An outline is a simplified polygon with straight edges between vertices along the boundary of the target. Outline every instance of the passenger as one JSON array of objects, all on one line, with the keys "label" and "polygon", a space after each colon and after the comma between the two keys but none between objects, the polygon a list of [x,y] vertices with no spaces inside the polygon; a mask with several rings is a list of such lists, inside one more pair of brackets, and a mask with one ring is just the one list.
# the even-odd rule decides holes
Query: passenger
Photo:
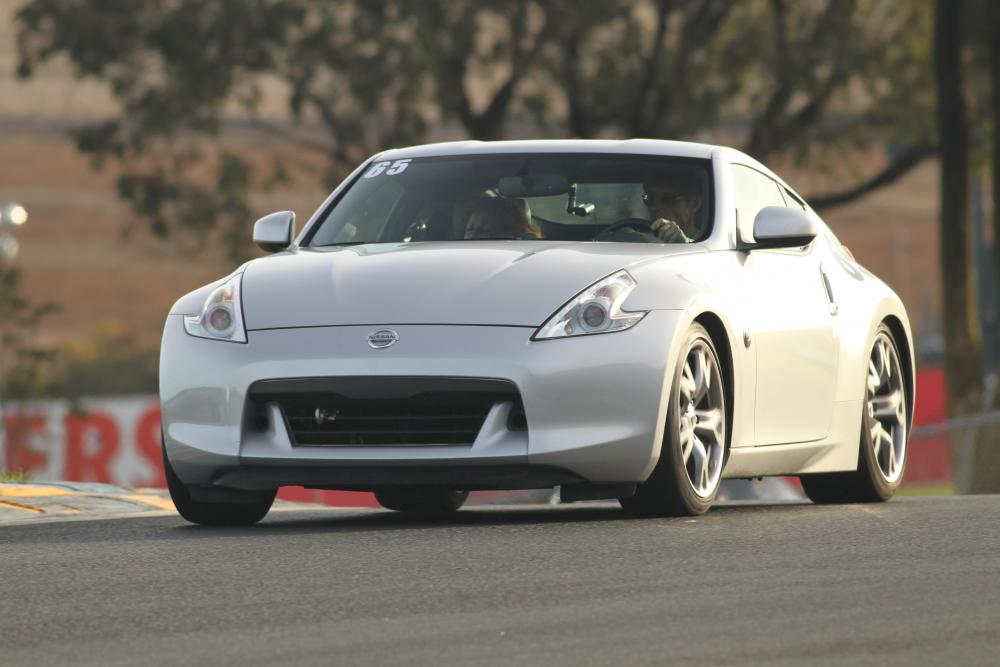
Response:
[{"label": "passenger", "polygon": [[526,239],[542,239],[541,230],[533,223],[527,203],[521,200],[498,197],[487,197],[478,202],[469,217],[464,233],[464,239]]},{"label": "passenger", "polygon": [[694,173],[684,172],[676,172],[671,174],[663,174],[646,180],[643,185],[644,191],[643,200],[649,210],[651,223],[651,231],[664,242],[673,243],[690,243],[697,239],[703,231],[698,227],[697,214],[703,206],[702,189],[698,178]]}]

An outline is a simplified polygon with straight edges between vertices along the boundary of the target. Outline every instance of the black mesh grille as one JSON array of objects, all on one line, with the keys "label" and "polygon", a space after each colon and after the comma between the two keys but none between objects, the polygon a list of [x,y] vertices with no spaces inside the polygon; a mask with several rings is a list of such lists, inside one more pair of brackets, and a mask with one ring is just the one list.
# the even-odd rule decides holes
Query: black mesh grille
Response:
[{"label": "black mesh grille", "polygon": [[512,383],[498,380],[455,378],[349,378],[293,380],[273,380],[257,383],[250,391],[256,422],[260,423],[269,403],[278,403],[294,443],[299,446],[430,445],[471,445],[475,440],[488,414],[496,403],[510,402],[512,407],[507,426],[512,430],[523,430],[526,426],[519,396]]}]

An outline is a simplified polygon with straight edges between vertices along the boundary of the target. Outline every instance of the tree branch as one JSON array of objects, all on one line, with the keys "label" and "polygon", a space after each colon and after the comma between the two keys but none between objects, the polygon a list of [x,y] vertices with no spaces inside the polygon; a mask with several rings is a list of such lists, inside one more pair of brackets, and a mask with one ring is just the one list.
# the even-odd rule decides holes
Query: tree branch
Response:
[{"label": "tree branch", "polygon": [[[362,136],[361,128],[356,118],[349,118],[337,114],[334,110],[334,104],[332,100],[325,99],[312,92],[308,92],[303,95],[305,101],[313,105],[332,137],[342,135],[358,137]],[[337,165],[344,168],[352,167],[357,161],[358,156],[351,155],[342,141],[328,147],[327,156]]]},{"label": "tree branch", "polygon": [[797,141],[801,140],[806,133],[821,117],[826,109],[826,104],[837,88],[844,80],[838,69],[839,53],[835,58],[834,69],[823,83],[816,86],[815,91],[804,105],[793,114],[785,119],[779,126],[773,127],[767,143],[757,146],[752,154],[759,158],[782,149]]},{"label": "tree branch", "polygon": [[[986,14],[987,25],[986,32],[989,44],[988,50],[992,124],[992,152],[991,187],[994,204],[993,209],[993,229],[994,239],[1000,239],[1000,182],[1000,5],[995,2],[989,4]],[[1000,261],[1000,242],[994,240],[995,261]],[[996,392],[993,407],[1000,407],[1000,392]]]},{"label": "tree branch", "polygon": [[637,88],[636,98],[633,104],[633,113],[630,124],[632,136],[642,137],[649,134],[644,112],[647,99],[653,87],[653,81],[662,57],[664,42],[669,16],[673,8],[673,0],[660,0],[658,7],[656,30],[651,48],[645,62],[641,79]]},{"label": "tree branch", "polygon": [[471,124],[467,126],[474,138],[488,140],[499,138],[509,105],[513,98],[516,87],[537,58],[542,49],[546,45],[553,30],[553,22],[547,12],[542,26],[534,37],[530,47],[525,50],[519,36],[525,34],[526,13],[522,4],[520,9],[515,15],[511,28],[512,35],[510,64],[511,70],[507,78],[495,92],[484,110],[471,116]]},{"label": "tree branch", "polygon": [[[795,72],[790,67],[795,62],[787,34],[786,13],[787,9],[783,0],[772,0],[772,11],[774,17],[778,56],[778,83],[762,113],[756,118],[745,151],[759,158],[778,150],[799,137],[804,129],[821,115],[830,96],[846,76],[842,69],[845,51],[850,46],[844,41],[835,41],[834,58],[830,72],[820,85],[813,80],[816,63],[806,63]],[[841,33],[834,27],[837,22],[853,14],[855,7],[854,0],[830,0],[803,41],[804,46],[811,49]],[[796,91],[800,86],[814,91],[807,102],[789,118],[788,107]]]},{"label": "tree branch", "polygon": [[583,84],[580,69],[580,48],[581,30],[575,30],[568,35],[565,46],[565,57],[563,61],[563,88],[567,99],[569,118],[569,128],[572,136],[580,138],[589,138],[592,134],[592,126],[587,97],[587,87]]},{"label": "tree branch", "polygon": [[472,27],[474,20],[475,8],[467,6],[456,16],[448,21],[446,10],[444,15],[435,15],[425,19],[434,22],[440,21],[440,26],[433,24],[419,27],[418,30],[425,33],[428,39],[427,48],[438,56],[440,63],[436,68],[438,72],[438,87],[444,109],[456,114],[461,124],[469,131],[475,125],[476,116],[472,109],[465,81],[468,61],[474,50],[474,42],[475,32]]},{"label": "tree branch", "polygon": [[254,130],[265,135],[280,139],[285,142],[295,145],[325,157],[329,157],[333,150],[332,146],[313,140],[298,136],[286,128],[272,122],[267,121],[257,117],[252,117],[249,121],[249,127]]},{"label": "tree branch", "polygon": [[924,161],[937,153],[937,147],[928,143],[921,143],[909,147],[903,150],[880,171],[858,184],[840,192],[829,193],[806,198],[814,210],[827,210],[856,200],[879,188],[892,183],[898,180]]},{"label": "tree branch", "polygon": [[782,116],[793,92],[793,77],[790,70],[793,61],[790,56],[790,50],[787,33],[787,9],[783,0],[772,0],[771,5],[772,18],[774,25],[777,59],[776,67],[777,73],[777,84],[760,113],[754,121],[745,151],[752,155],[760,153],[760,147],[766,143],[774,130],[774,126]]},{"label": "tree branch", "polygon": [[693,57],[704,53],[733,5],[712,0],[703,0],[694,10],[687,13],[682,26],[679,43],[674,52],[671,70],[672,74],[670,86],[658,85],[653,114],[660,135],[673,132],[684,133],[688,128],[682,124],[680,127],[672,115],[674,109],[684,109],[692,88],[690,84]]}]

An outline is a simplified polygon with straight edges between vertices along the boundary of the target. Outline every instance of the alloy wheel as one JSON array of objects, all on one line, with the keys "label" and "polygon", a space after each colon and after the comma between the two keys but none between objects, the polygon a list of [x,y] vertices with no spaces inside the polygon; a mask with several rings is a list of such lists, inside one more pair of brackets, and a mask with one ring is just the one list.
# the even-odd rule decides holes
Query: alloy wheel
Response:
[{"label": "alloy wheel", "polygon": [[698,339],[692,346],[686,356],[680,380],[679,403],[679,441],[682,459],[688,479],[697,495],[704,498],[712,495],[718,487],[723,466],[725,435],[725,416],[724,395],[721,375],[713,354],[706,341]]},{"label": "alloy wheel", "polygon": [[882,331],[876,338],[869,362],[867,380],[867,404],[869,439],[881,475],[890,483],[895,483],[902,474],[907,437],[907,410],[904,380],[898,355],[892,340]]}]

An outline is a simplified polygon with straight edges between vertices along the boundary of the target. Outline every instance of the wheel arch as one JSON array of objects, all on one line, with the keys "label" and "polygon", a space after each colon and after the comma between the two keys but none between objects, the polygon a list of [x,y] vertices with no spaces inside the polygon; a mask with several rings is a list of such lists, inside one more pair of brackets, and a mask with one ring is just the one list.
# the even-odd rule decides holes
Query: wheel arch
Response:
[{"label": "wheel arch", "polygon": [[899,353],[905,377],[907,400],[908,419],[907,432],[911,430],[912,426],[915,402],[915,369],[913,355],[906,328],[900,319],[895,314],[889,314],[882,321],[888,328],[893,338]]},{"label": "wheel arch", "polygon": [[726,460],[728,457],[732,442],[733,425],[735,412],[735,379],[733,353],[729,333],[722,319],[715,313],[711,311],[704,311],[694,318],[693,322],[698,323],[706,329],[716,349],[723,372],[723,376],[728,417],[726,421]]}]

